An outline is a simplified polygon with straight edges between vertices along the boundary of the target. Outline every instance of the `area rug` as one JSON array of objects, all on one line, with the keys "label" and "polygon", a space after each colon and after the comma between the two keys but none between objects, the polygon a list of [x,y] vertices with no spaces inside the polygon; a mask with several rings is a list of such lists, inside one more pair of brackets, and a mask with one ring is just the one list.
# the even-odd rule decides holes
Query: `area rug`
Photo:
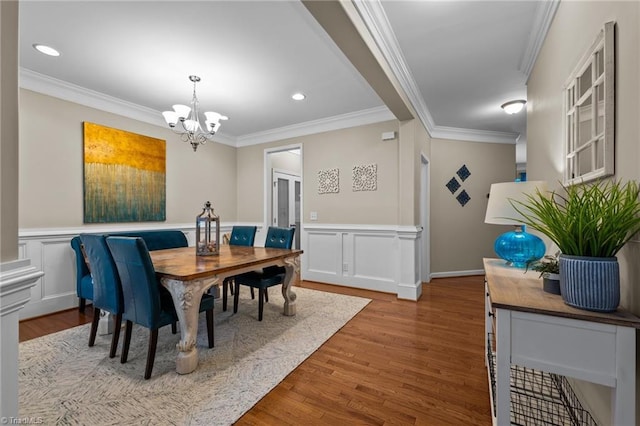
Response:
[{"label": "area rug", "polygon": [[119,363],[123,332],[116,358],[108,358],[110,335],[98,336],[94,347],[88,348],[89,324],[21,343],[19,347],[19,387],[20,417],[35,419],[41,424],[100,425],[140,424],[145,425],[229,425],[238,419],[355,315],[369,303],[370,299],[334,294],[295,287],[297,314],[291,318],[282,315],[283,301],[279,287],[270,288],[270,303],[265,304],[263,322],[257,321],[257,300],[251,300],[247,289],[242,288],[238,313],[233,315],[232,300],[227,312],[222,312],[220,299],[215,305],[215,347],[208,350],[204,314],[201,314],[198,339],[199,365],[196,371],[185,376],[175,373],[176,344],[180,335],[172,335],[169,326],[160,329],[156,356],[152,377],[148,380],[143,379],[147,351],[148,329],[134,327],[127,364]]}]

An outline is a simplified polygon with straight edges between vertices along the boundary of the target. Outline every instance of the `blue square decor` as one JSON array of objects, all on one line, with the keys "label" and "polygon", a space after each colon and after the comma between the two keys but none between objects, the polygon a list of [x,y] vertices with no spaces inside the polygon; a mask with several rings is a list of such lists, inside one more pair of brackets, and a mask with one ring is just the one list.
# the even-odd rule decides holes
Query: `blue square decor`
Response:
[{"label": "blue square decor", "polygon": [[470,172],[466,166],[467,165],[462,165],[457,172],[457,174],[463,182],[470,176]]},{"label": "blue square decor", "polygon": [[466,191],[467,190],[463,190],[461,193],[456,196],[457,201],[461,204],[460,205],[464,207],[466,203],[467,203],[470,201],[470,197]]},{"label": "blue square decor", "polygon": [[446,185],[446,186],[450,191],[453,194],[459,189],[461,185],[460,184],[454,176]]}]

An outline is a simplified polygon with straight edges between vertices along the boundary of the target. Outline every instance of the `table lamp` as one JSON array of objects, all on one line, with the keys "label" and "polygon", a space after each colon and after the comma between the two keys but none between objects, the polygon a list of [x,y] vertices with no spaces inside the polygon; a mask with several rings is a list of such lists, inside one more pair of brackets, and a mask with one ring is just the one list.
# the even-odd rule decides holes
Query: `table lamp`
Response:
[{"label": "table lamp", "polygon": [[499,257],[507,261],[509,265],[519,268],[525,268],[529,262],[538,260],[544,256],[546,249],[544,242],[537,236],[527,233],[521,220],[522,216],[514,208],[509,200],[523,202],[527,200],[526,194],[534,196],[537,190],[543,193],[547,192],[546,181],[526,181],[524,182],[514,182],[496,183],[491,185],[485,220],[486,224],[512,225],[516,228],[499,236],[494,243],[494,250]]}]

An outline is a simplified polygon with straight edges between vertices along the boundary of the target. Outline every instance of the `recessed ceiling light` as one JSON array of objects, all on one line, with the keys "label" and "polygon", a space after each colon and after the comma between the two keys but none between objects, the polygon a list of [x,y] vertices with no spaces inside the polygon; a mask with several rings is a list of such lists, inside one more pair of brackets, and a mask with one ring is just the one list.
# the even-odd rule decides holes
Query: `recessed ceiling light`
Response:
[{"label": "recessed ceiling light", "polygon": [[46,55],[58,57],[56,56],[60,56],[60,53],[55,49],[49,46],[41,44],[33,44],[33,47],[40,52]]},{"label": "recessed ceiling light", "polygon": [[304,94],[300,93],[296,93],[292,95],[292,99],[296,100],[298,101],[303,100],[307,97]]}]

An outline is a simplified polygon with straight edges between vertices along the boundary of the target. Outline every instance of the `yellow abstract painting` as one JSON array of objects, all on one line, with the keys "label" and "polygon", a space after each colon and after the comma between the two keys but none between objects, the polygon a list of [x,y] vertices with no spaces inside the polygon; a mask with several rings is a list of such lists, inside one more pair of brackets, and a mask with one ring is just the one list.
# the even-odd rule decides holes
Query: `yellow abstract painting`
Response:
[{"label": "yellow abstract painting", "polygon": [[166,221],[166,141],[84,121],[84,223],[140,222],[145,221]]}]

